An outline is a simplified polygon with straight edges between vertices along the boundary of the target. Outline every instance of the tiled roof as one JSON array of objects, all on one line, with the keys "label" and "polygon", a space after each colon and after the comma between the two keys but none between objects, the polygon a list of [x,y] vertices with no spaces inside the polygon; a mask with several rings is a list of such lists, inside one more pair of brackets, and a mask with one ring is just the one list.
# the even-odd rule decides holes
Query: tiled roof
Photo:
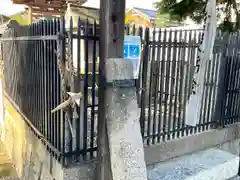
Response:
[{"label": "tiled roof", "polygon": [[136,7],[133,7],[133,9],[134,9],[149,17],[150,18],[155,19],[157,15],[157,12],[153,10],[140,8]]}]

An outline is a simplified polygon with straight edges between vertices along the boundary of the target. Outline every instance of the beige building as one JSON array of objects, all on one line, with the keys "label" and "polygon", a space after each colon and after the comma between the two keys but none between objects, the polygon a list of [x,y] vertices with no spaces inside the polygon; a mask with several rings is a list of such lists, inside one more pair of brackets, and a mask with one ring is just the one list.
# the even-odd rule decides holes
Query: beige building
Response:
[{"label": "beige building", "polygon": [[[78,19],[80,18],[82,24],[85,24],[87,19],[88,23],[88,32],[86,33],[86,30],[82,25],[81,30],[82,35],[90,35],[88,36],[94,35],[93,32],[93,25],[95,21],[98,27],[99,21],[99,9],[87,7],[81,7],[75,8],[70,6],[69,4],[65,14],[66,25],[66,29],[70,27],[70,17],[72,17],[73,25],[73,30],[75,34],[77,33],[78,25]],[[86,53],[86,40],[81,40],[79,45],[77,39],[73,39],[73,61],[75,68],[77,67],[78,59],[78,47],[80,44],[80,59],[81,57],[80,64],[81,72],[83,75],[85,71]],[[93,70],[92,69],[92,64],[93,60],[97,60],[97,68],[98,70],[99,58],[99,51],[98,40],[96,43],[96,47],[95,45],[96,51],[96,56],[94,59],[93,55],[94,45],[94,41],[92,40],[87,40],[88,48],[88,58],[89,70],[90,74]],[[97,30],[96,35],[99,36],[98,32],[99,32],[97,27]]]}]

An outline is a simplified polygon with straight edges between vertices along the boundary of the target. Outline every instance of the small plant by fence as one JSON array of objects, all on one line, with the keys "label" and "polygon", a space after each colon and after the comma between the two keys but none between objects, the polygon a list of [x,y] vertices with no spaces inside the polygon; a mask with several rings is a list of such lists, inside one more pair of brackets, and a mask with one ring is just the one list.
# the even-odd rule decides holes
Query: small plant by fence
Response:
[{"label": "small plant by fence", "polygon": [[[28,120],[28,124],[39,138],[43,141],[56,158],[62,161],[65,165],[76,161],[94,159],[96,155],[97,124],[98,106],[102,106],[98,101],[98,89],[99,85],[98,76],[99,37],[97,25],[79,20],[77,25],[70,20],[69,27],[65,27],[65,19],[48,21],[41,21],[28,26],[14,25],[7,30],[3,37],[3,46],[6,92],[9,99]],[[212,61],[208,61],[205,76],[204,94],[202,102],[200,123],[195,127],[185,126],[185,109],[191,89],[191,83],[196,62],[197,50],[202,32],[201,30],[183,30],[138,28],[126,26],[126,34],[139,35],[142,39],[142,57],[140,73],[136,84],[141,114],[140,121],[143,139],[146,145],[150,145],[209,130],[209,129],[237,122],[239,118],[239,69],[240,65],[238,56],[239,34],[223,35],[219,33],[216,39]],[[62,81],[59,70],[59,59],[74,73],[66,73],[67,91],[81,92],[83,96],[80,107],[75,108],[79,117],[68,117],[65,111],[51,114],[51,110],[63,101],[62,86]],[[74,109],[70,108],[68,113],[73,113]]]}]

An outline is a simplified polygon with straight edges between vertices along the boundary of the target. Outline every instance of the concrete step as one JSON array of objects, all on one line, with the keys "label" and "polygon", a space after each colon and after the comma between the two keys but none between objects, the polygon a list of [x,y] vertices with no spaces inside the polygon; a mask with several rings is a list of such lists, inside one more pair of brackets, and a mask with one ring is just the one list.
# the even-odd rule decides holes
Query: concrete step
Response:
[{"label": "concrete step", "polygon": [[19,178],[17,177],[4,177],[0,178],[0,180],[19,180]]},{"label": "concrete step", "polygon": [[203,151],[192,154],[176,158],[169,161],[157,164],[148,168],[148,179],[151,180],[225,180],[236,176],[238,169],[238,156],[232,154],[228,152],[217,149],[210,149]]},{"label": "concrete step", "polygon": [[238,176],[234,176],[234,177],[227,179],[230,180],[240,180],[240,177]]}]

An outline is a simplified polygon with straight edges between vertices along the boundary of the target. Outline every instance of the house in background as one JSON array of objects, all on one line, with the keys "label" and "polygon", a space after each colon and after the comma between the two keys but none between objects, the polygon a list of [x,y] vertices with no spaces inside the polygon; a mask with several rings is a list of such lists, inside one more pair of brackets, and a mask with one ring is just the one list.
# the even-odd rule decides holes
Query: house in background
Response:
[{"label": "house in background", "polygon": [[196,24],[189,18],[188,18],[182,22],[175,21],[170,19],[170,16],[167,14],[158,14],[158,12],[154,10],[146,9],[135,7],[134,7],[127,10],[125,16],[125,24],[129,24],[130,25],[134,24],[138,26],[153,28],[153,27],[160,28],[164,28],[168,27],[175,28],[180,28],[189,29],[198,27],[200,26]]},{"label": "house in background", "polygon": [[146,9],[135,7],[132,8],[128,9],[126,12],[125,19],[125,23],[128,24],[133,24],[144,27],[154,27],[156,22],[157,12],[158,11]]},{"label": "house in background", "polygon": [[[86,6],[77,7],[71,6],[69,3],[67,9],[65,13],[65,18],[66,28],[69,29],[70,25],[70,20],[72,17],[73,29],[74,33],[77,34],[77,28],[79,28],[78,23],[79,18],[81,20],[81,24],[83,25],[88,22],[88,32],[86,32],[86,29],[82,26],[80,32],[91,36],[95,34],[95,35],[99,36],[99,18],[100,12],[98,8],[84,7]],[[73,64],[75,68],[77,67],[78,57],[78,46],[80,45],[80,58],[81,58],[80,65],[80,73],[84,74],[85,72],[85,61],[86,57],[85,57],[87,54],[88,58],[88,68],[89,66],[88,71],[91,72],[93,71],[92,66],[93,68],[93,60],[97,60],[96,65],[98,70],[99,62],[98,63],[99,52],[99,46],[94,44],[94,40],[87,39],[87,43],[88,41],[87,47],[86,45],[86,41],[82,39],[81,41],[80,39],[80,44],[79,43],[77,39],[73,39]],[[94,32],[94,28],[93,26],[95,22],[96,24],[96,32]],[[93,57],[93,53],[91,53],[95,50],[96,50],[95,57]],[[86,54],[86,47],[88,48],[88,53]],[[95,46],[96,49],[94,49],[94,45]]]},{"label": "house in background", "polygon": [[90,24],[94,24],[94,22],[95,20],[97,24],[99,24],[100,16],[100,9],[96,8],[88,7],[84,6],[76,7],[70,5],[72,4],[68,4],[68,5],[67,9],[65,13],[66,27],[70,27],[69,26],[70,17],[72,17],[73,23],[73,28],[76,28],[78,25],[78,21],[79,17],[84,23],[87,19]]}]

